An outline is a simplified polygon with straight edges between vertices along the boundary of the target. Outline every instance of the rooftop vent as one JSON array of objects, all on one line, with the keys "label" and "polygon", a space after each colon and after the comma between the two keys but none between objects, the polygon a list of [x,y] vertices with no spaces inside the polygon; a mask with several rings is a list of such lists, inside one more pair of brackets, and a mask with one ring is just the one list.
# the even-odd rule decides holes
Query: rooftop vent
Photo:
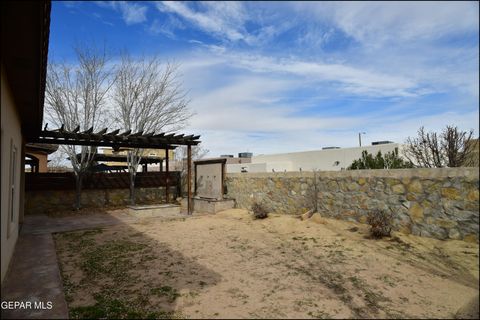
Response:
[{"label": "rooftop vent", "polygon": [[238,156],[240,158],[252,158],[253,154],[254,153],[246,152],[241,152],[243,153],[239,153]]},{"label": "rooftop vent", "polygon": [[377,145],[388,144],[395,143],[392,141],[376,141],[371,143],[373,144],[371,145]]}]

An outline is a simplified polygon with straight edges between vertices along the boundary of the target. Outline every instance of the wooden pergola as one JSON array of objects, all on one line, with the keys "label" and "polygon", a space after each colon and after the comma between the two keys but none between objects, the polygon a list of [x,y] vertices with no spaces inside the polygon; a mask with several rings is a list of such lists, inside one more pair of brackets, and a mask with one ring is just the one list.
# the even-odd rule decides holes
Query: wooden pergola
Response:
[{"label": "wooden pergola", "polygon": [[131,148],[140,148],[161,149],[165,149],[166,172],[167,176],[166,183],[166,199],[169,200],[169,187],[168,183],[169,163],[168,151],[182,145],[187,145],[187,177],[188,199],[188,214],[192,214],[192,202],[191,179],[192,172],[191,167],[191,146],[200,144],[200,135],[188,135],[171,133],[171,134],[162,133],[156,134],[154,132],[146,133],[142,131],[133,134],[131,130],[121,133],[119,129],[109,132],[107,128],[94,133],[93,127],[84,131],[80,131],[80,125],[73,130],[67,130],[63,127],[53,130],[47,130],[47,125],[35,138],[31,138],[29,142],[49,144],[77,145],[90,146],[101,146],[112,147],[115,151],[122,147]]}]

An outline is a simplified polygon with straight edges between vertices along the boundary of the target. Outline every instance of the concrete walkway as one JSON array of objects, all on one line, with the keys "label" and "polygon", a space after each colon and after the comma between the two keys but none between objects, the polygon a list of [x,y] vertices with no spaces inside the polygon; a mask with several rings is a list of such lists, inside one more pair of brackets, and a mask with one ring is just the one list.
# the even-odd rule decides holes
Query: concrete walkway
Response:
[{"label": "concrete walkway", "polygon": [[[140,218],[129,215],[125,209],[111,214],[92,214],[52,218],[45,215],[34,215],[26,216],[24,221],[10,266],[1,289],[2,301],[10,301],[25,302],[27,308],[7,309],[2,308],[1,319],[68,319],[68,308],[65,300],[62,281],[58,264],[52,233],[103,227],[124,223],[129,224],[139,222],[146,219],[173,219],[186,216],[182,214],[173,216],[169,215],[152,218]],[[43,303],[43,309],[39,308],[38,303]],[[51,301],[51,309],[47,303]],[[30,302],[31,307],[27,307]]]},{"label": "concrete walkway", "polygon": [[[22,309],[2,309],[1,319],[64,319],[68,318],[68,310],[64,295],[61,277],[59,271],[53,238],[49,232],[43,234],[24,234],[20,236],[16,246],[14,255],[9,270],[2,287],[2,301],[7,301],[30,302],[32,306]],[[34,305],[35,302],[42,302],[44,309],[37,309]],[[51,309],[48,309],[48,302],[51,302]]]}]

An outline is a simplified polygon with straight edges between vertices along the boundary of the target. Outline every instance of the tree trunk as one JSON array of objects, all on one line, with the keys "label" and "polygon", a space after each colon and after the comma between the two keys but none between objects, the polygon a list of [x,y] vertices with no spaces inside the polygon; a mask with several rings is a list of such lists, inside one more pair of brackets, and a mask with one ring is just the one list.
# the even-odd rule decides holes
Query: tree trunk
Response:
[{"label": "tree trunk", "polygon": [[76,175],[75,173],[76,190],[75,210],[80,210],[81,206],[81,193],[82,187],[83,173],[78,173]]},{"label": "tree trunk", "polygon": [[136,175],[135,173],[131,173],[130,176],[130,201],[131,205],[135,205],[135,179]]}]

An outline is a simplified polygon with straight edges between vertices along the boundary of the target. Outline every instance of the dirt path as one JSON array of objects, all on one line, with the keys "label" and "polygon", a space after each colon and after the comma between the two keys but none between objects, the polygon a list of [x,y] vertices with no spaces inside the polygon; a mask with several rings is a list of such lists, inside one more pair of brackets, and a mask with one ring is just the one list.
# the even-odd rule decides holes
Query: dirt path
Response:
[{"label": "dirt path", "polygon": [[[215,215],[176,220],[117,225],[98,230],[58,234],[55,236],[71,317],[140,317],[253,318],[451,318],[458,309],[478,294],[478,245],[459,241],[442,241],[398,234],[387,240],[372,240],[364,238],[369,229],[364,225],[328,219],[321,223],[302,221],[290,216],[273,215],[264,220],[252,220],[245,210],[234,209]],[[357,231],[348,231],[356,225]]]}]

